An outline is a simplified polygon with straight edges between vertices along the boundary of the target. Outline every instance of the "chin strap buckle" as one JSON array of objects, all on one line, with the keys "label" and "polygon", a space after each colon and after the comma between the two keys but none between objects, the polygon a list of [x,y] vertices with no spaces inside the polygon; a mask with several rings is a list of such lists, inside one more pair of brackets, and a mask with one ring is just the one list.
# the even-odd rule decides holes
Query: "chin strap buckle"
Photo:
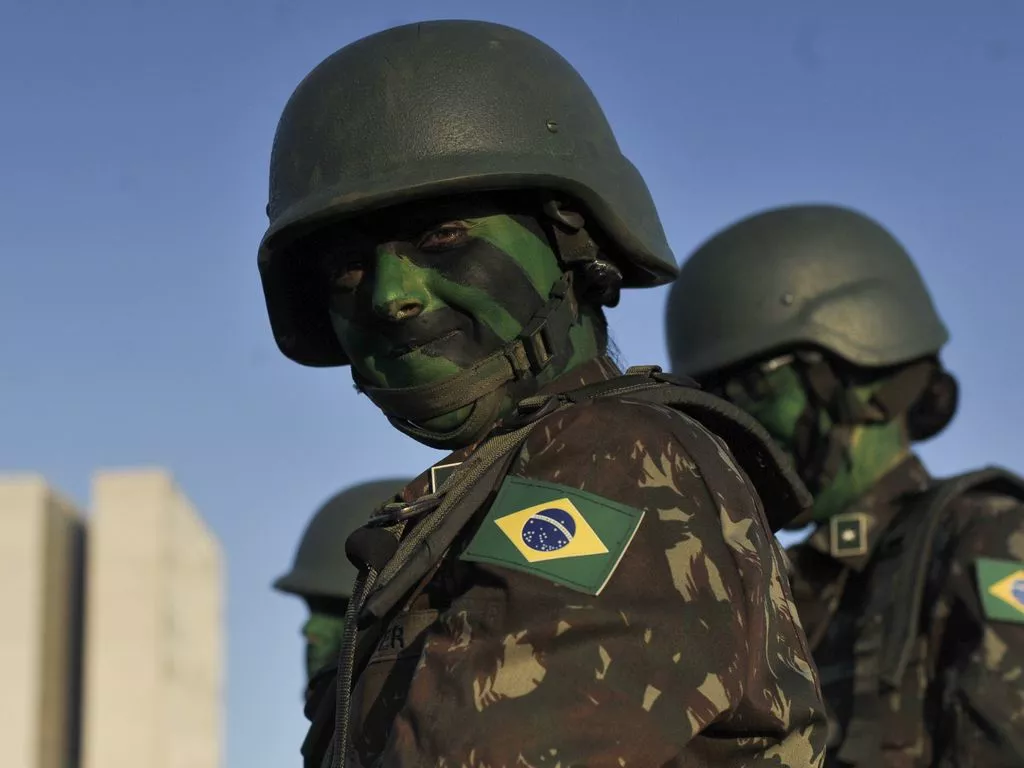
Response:
[{"label": "chin strap buckle", "polygon": [[565,272],[559,280],[553,285],[547,302],[534,316],[523,330],[519,338],[529,373],[536,376],[545,370],[553,360],[568,353],[568,337],[572,327],[578,321],[578,309],[572,289],[573,277],[571,272]]}]

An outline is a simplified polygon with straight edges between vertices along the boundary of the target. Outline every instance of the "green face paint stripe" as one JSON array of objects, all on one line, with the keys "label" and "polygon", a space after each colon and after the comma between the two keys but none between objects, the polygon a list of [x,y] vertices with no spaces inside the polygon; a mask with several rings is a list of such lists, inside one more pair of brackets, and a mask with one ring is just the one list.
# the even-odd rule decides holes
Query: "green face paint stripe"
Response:
[{"label": "green face paint stripe", "polygon": [[307,640],[306,651],[307,677],[312,677],[314,673],[336,659],[340,649],[344,626],[344,619],[330,614],[313,613],[303,627],[303,633]]},{"label": "green face paint stripe", "polygon": [[[421,250],[410,240],[377,244],[366,280],[351,295],[339,294],[331,305],[331,323],[356,372],[376,385],[394,389],[445,379],[520,335],[524,327],[549,298],[551,287],[562,276],[562,267],[540,229],[534,229],[534,222],[517,215],[463,217],[468,237],[464,247],[450,250]],[[594,318],[586,315],[569,332],[569,359],[545,370],[537,380],[542,384],[598,354]],[[444,335],[397,359],[384,353],[401,339],[412,336],[417,322],[423,323],[419,330],[458,328],[467,334],[465,345]],[[385,305],[406,297],[424,304],[419,317],[410,319],[408,329],[384,328],[376,314]],[[447,432],[463,424],[473,406],[466,406],[455,413],[438,416],[418,425],[436,432]]]},{"label": "green face paint stripe", "polygon": [[415,370],[416,378],[427,377],[431,380],[443,378],[459,373],[462,368],[446,358],[428,355],[419,350],[415,350],[398,359],[383,357],[379,358],[373,357],[367,359],[372,362],[375,372],[385,387],[407,386],[411,379],[410,372]]},{"label": "green face paint stripe", "polygon": [[[488,325],[495,334],[507,342],[515,338],[523,327],[499,304],[497,298],[481,289],[447,280],[439,270],[418,266],[392,252],[384,252],[379,255],[373,298],[374,302],[379,302],[383,284],[399,274],[400,294],[425,299],[424,313],[451,305],[439,298],[437,289],[441,289],[460,303],[473,307],[480,319]],[[340,329],[355,331],[359,325],[339,316],[344,325]],[[414,291],[407,287],[414,284],[424,287]],[[405,275],[414,275],[416,279],[412,280]]]},{"label": "green face paint stripe", "polygon": [[430,288],[431,282],[435,279],[436,271],[419,266],[395,253],[391,247],[383,247],[378,249],[375,269],[372,278],[374,282],[371,300],[374,306],[381,306],[390,301],[402,298],[413,298],[424,302],[423,311],[427,312],[446,305]]},{"label": "green face paint stripe", "polygon": [[332,313],[331,320],[336,332],[344,335],[354,355],[352,363],[361,375],[381,386],[392,387],[408,386],[411,379],[410,372],[416,370],[416,378],[423,376],[442,378],[459,372],[461,367],[444,358],[425,354],[418,350],[414,350],[400,359],[374,354],[377,345],[373,334],[365,332],[360,325],[350,322],[339,315]]},{"label": "green face paint stripe", "polygon": [[[378,380],[383,382],[383,386],[393,386],[400,385],[408,379],[408,370],[414,367],[417,373],[417,377],[426,375],[433,379],[439,379],[459,372],[462,368],[444,357],[428,355],[416,349],[407,355],[400,361],[395,361],[388,358],[367,358]],[[570,329],[570,339],[572,346],[572,353],[567,367],[572,367],[592,358],[598,354],[592,321],[588,318],[583,318],[579,324]]]},{"label": "green face paint stripe", "polygon": [[511,256],[527,276],[542,299],[547,300],[552,285],[559,279],[560,273],[554,253],[547,243],[540,239],[535,234],[508,215],[497,215],[483,218],[467,220],[472,237],[486,241],[495,248]]},{"label": "green face paint stripe", "polygon": [[[461,367],[441,357],[424,354],[417,349],[398,360],[373,353],[378,347],[375,334],[333,312],[330,318],[336,332],[344,336],[352,354],[354,363],[361,374],[383,386],[409,386],[409,371],[416,370],[416,378],[426,375],[440,377],[458,373]],[[460,302],[477,307],[476,317],[505,342],[511,341],[521,332],[522,326],[502,307],[494,302],[486,292],[447,281],[438,276],[437,280],[443,282],[450,296],[456,296]]]},{"label": "green face paint stripe", "polygon": [[503,306],[499,304],[497,298],[478,288],[467,286],[447,280],[439,274],[435,274],[436,286],[443,289],[455,303],[474,308],[474,314],[505,342],[511,341],[522,331],[522,327]]},{"label": "green face paint stripe", "polygon": [[[884,424],[855,426],[849,436],[851,464],[843,467],[829,485],[815,495],[813,518],[819,520],[828,519],[848,508],[850,504],[865,493],[879,479],[905,459],[909,450],[899,422]],[[792,457],[796,428],[807,402],[807,397],[802,380],[792,365],[768,373],[766,378],[772,394],[753,400],[745,396],[737,398],[737,405],[746,410],[762,425],[783,449]],[[865,403],[885,382],[879,382],[855,388],[853,393]],[[834,426],[827,412],[822,409],[818,414],[818,430],[821,435],[827,434]]]},{"label": "green face paint stripe", "polygon": [[773,394],[758,400],[752,400],[744,394],[737,399],[737,405],[750,412],[787,451],[791,450],[797,424],[806,406],[807,398],[801,381],[794,367],[787,366],[766,374],[766,383]]},{"label": "green face paint stripe", "polygon": [[360,374],[372,381],[385,382],[384,374],[377,368],[376,357],[372,355],[372,351],[375,347],[372,336],[364,332],[360,326],[349,321],[339,313],[330,312],[330,321],[337,336],[345,338],[352,365]]},{"label": "green face paint stripe", "polygon": [[[377,305],[406,296],[410,296],[425,302],[424,312],[450,307],[438,295],[437,287],[441,287],[460,302],[466,301],[468,305],[481,307],[477,314],[504,342],[516,337],[522,327],[484,291],[448,281],[436,270],[418,266],[395,253],[391,245],[378,248],[372,300]],[[372,354],[378,343],[375,334],[363,330],[362,326],[337,313],[332,313],[332,324],[348,341],[361,374],[385,386],[408,386],[410,370],[415,369],[418,376],[443,377],[459,372],[460,367],[442,358],[423,354],[415,351],[399,360]]]}]

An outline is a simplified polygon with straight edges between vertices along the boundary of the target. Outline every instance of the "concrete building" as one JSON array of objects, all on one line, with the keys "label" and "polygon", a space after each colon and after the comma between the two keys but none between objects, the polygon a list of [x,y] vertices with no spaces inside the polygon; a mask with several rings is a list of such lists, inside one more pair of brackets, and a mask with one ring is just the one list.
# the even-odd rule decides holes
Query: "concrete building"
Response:
[{"label": "concrete building", "polygon": [[71,503],[51,491],[40,476],[0,476],[0,617],[0,749],[0,766],[7,768],[64,768],[74,756],[76,655],[78,650],[76,573],[81,537],[80,515]]},{"label": "concrete building", "polygon": [[0,768],[220,768],[223,761],[223,564],[218,542],[167,473],[160,470],[97,473],[94,479],[89,520],[36,476],[0,477],[0,680]]},{"label": "concrete building", "polygon": [[217,541],[166,472],[157,471],[101,472],[94,478],[86,576],[88,612],[86,616],[83,768],[219,768],[222,757],[222,625],[222,560]]}]

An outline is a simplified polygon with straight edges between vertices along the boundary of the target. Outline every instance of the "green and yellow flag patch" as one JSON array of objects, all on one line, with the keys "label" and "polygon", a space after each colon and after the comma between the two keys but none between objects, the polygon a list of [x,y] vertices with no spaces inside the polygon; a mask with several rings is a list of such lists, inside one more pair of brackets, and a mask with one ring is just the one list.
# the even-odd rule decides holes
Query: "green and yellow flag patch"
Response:
[{"label": "green and yellow flag patch", "polygon": [[976,562],[976,571],[979,590],[986,617],[992,620],[1024,623],[1024,563],[987,558],[979,558]]},{"label": "green and yellow flag patch", "polygon": [[464,560],[494,564],[534,575],[590,595],[599,595],[615,570],[640,525],[645,512],[590,493],[558,484],[509,476],[504,481],[493,504],[480,528],[460,557]]}]

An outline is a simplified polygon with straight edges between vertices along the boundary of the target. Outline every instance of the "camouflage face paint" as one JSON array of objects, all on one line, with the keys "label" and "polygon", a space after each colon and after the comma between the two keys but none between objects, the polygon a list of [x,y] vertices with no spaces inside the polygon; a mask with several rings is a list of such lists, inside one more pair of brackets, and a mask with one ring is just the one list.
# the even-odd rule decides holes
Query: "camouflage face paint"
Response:
[{"label": "camouflage face paint", "polygon": [[343,617],[320,613],[312,613],[301,630],[306,642],[306,650],[305,657],[307,677],[307,682],[312,678],[314,674],[325,666],[336,662],[341,646],[344,623]]},{"label": "camouflage face paint", "polygon": [[787,365],[766,373],[754,369],[726,382],[724,392],[726,398],[753,415],[785,451],[792,455],[798,421],[808,404],[808,399],[799,376],[793,366]]},{"label": "camouflage face paint", "polygon": [[[820,520],[841,512],[865,493],[886,473],[908,456],[909,448],[902,420],[886,424],[858,425],[852,429],[849,448],[849,461],[845,462],[835,478],[815,495],[813,518]],[[794,449],[799,421],[810,401],[797,369],[792,365],[784,365],[771,371],[749,370],[726,382],[722,388],[726,398],[752,415],[766,430],[795,463],[800,465]],[[820,409],[818,423],[819,433],[824,436],[834,427],[827,411]],[[865,403],[882,383],[854,389],[854,394]]]},{"label": "camouflage face paint", "polygon": [[[537,219],[497,199],[422,203],[376,214],[336,232],[320,249],[323,269],[330,286],[330,317],[336,334],[358,374],[379,387],[400,388],[428,383],[454,375],[513,340],[547,301],[552,287],[562,276],[562,269]],[[549,379],[599,354],[596,336],[589,320],[584,320],[572,333],[573,355],[563,370],[546,372]],[[432,420],[423,426],[440,430],[452,429],[462,423],[471,405]]]}]

